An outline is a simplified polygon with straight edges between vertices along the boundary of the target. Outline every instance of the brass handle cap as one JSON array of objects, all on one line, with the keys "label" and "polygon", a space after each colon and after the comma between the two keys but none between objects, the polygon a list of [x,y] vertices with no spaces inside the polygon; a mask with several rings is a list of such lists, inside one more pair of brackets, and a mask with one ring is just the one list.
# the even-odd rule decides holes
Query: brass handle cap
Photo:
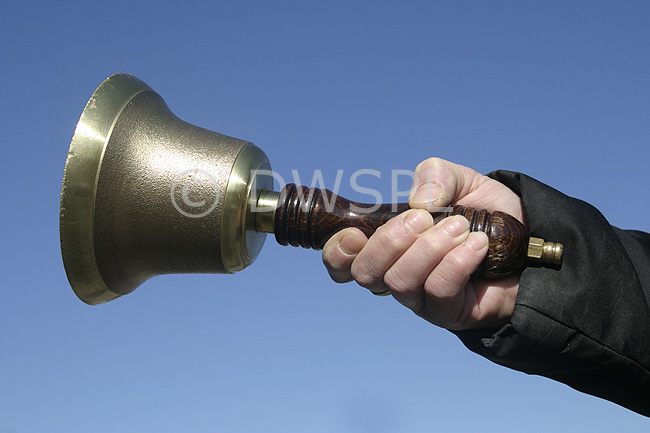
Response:
[{"label": "brass handle cap", "polygon": [[547,242],[540,238],[530,237],[528,247],[528,251],[527,255],[530,261],[536,263],[554,265],[560,265],[562,261],[563,250],[563,246],[561,243],[553,242]]}]

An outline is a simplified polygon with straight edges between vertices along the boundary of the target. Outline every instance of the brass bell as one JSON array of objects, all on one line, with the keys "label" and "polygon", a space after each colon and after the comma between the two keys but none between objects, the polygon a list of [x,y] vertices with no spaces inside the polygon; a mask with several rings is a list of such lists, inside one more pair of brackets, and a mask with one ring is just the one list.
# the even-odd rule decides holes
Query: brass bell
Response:
[{"label": "brass bell", "polygon": [[[381,206],[373,212],[362,215],[349,211],[350,206],[364,205],[350,202],[327,191],[287,184],[281,192],[274,192],[269,160],[262,150],[251,143],[204,129],[182,121],[171,112],[161,97],[142,81],[128,74],[115,74],[100,84],[87,103],[75,130],[69,149],[61,191],[60,228],[62,256],[69,281],[78,298],[89,304],[104,303],[134,290],[144,281],[156,275],[175,273],[233,273],[248,267],[259,254],[267,233],[274,233],[278,243],[319,249],[336,230],[355,225],[369,235],[381,224],[409,207],[405,204]],[[484,230],[490,238],[490,250],[481,268],[483,276],[494,278],[516,271],[531,261],[561,262],[562,246],[535,238],[530,244],[528,230],[508,214],[457,207],[452,211],[435,216],[440,219],[452,213],[464,214],[470,221],[472,230]]]}]

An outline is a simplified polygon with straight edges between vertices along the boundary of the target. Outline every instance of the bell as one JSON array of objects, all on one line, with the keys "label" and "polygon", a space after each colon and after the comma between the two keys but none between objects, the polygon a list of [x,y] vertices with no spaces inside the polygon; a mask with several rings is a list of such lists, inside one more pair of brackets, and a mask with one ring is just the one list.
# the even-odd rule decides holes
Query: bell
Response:
[{"label": "bell", "polygon": [[[327,190],[287,184],[281,192],[274,192],[269,160],[262,150],[251,143],[204,129],[182,121],[171,112],[161,97],[142,81],[128,74],[115,74],[100,84],[87,103],[75,130],[69,149],[62,186],[60,213],[60,232],[62,256],[69,282],[79,298],[89,304],[100,304],[129,293],[152,276],[173,273],[233,273],[248,267],[260,253],[267,233],[273,233],[280,244],[319,249],[335,233],[345,227],[358,227],[369,236],[380,225],[409,207],[405,204],[380,206],[372,212],[357,212],[370,206],[348,201]],[[515,272],[526,265],[541,263],[560,264],[563,246],[531,237],[525,227],[508,214],[458,207],[433,215],[440,219],[452,214],[463,214],[470,220],[470,229],[486,231],[490,239],[490,248],[480,271],[482,276],[496,278]]]}]

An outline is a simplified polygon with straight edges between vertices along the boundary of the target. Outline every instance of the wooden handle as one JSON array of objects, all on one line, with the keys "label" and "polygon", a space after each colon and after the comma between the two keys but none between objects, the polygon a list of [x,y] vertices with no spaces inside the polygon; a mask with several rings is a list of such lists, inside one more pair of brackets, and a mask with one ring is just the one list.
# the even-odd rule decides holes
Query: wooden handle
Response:
[{"label": "wooden handle", "polygon": [[[277,242],[283,245],[301,246],[305,248],[322,249],[329,238],[342,229],[349,227],[357,227],[367,236],[372,235],[377,228],[399,214],[409,209],[408,203],[372,205],[353,202],[339,196],[326,189],[310,188],[289,183],[281,191],[275,213],[274,231]],[[477,271],[479,277],[494,279],[511,274],[526,266],[529,231],[523,224],[513,217],[503,212],[490,212],[462,206],[453,206],[453,210],[432,213],[435,223],[450,215],[462,215],[468,219],[471,231],[482,231],[488,235],[489,247],[487,255]]]}]

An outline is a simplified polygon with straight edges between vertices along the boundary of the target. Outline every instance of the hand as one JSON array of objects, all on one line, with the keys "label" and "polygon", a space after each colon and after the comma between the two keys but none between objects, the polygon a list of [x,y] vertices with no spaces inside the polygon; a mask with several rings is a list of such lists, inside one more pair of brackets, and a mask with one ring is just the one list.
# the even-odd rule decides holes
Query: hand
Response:
[{"label": "hand", "polygon": [[332,279],[340,283],[354,281],[376,294],[389,293],[398,301],[429,322],[448,329],[461,329],[498,327],[508,322],[512,315],[519,282],[519,275],[491,281],[470,277],[484,258],[488,247],[487,236],[481,232],[469,233],[469,224],[463,216],[449,216],[435,225],[429,212],[453,203],[492,211],[499,210],[510,214],[525,224],[522,203],[519,197],[504,185],[469,168],[436,158],[430,158],[418,165],[409,197],[410,210],[392,219],[380,228],[368,239],[360,230],[352,228],[343,230],[332,237],[323,248],[323,261]]}]

